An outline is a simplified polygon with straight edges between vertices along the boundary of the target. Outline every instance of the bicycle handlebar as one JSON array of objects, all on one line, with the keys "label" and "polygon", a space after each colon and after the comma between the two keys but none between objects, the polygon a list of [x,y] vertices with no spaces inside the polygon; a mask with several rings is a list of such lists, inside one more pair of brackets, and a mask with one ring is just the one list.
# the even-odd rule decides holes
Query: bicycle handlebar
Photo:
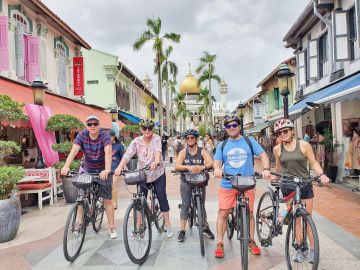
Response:
[{"label": "bicycle handlebar", "polygon": [[126,175],[124,174],[130,173],[137,172],[145,170],[150,170],[150,166],[148,165],[140,169],[136,170],[131,170],[133,171],[129,170],[123,170],[121,174],[122,175]]},{"label": "bicycle handlebar", "polygon": [[[191,171],[187,170],[171,170],[171,173],[176,174],[183,174]],[[205,172],[210,172],[214,170],[212,169],[207,169],[203,170],[200,172],[198,173]]]},{"label": "bicycle handlebar", "polygon": [[[76,176],[83,173],[86,174],[94,176],[98,176],[101,174],[99,173],[95,173],[83,172],[81,173],[77,171],[73,171],[71,169],[67,175],[61,175],[59,176],[63,178],[67,177],[71,177]],[[113,172],[109,172],[109,175],[113,175],[115,173]]]}]

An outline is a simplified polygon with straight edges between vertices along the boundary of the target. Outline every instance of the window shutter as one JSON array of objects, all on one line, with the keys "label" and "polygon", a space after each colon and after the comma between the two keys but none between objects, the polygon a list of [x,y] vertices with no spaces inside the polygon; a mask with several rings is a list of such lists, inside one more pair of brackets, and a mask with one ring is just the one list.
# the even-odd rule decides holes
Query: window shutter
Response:
[{"label": "window shutter", "polygon": [[60,90],[60,94],[66,96],[67,92],[66,85],[66,60],[64,56],[59,56],[59,60],[58,77],[58,85]]},{"label": "window shutter", "polygon": [[298,79],[298,85],[299,87],[306,86],[306,68],[305,64],[306,62],[305,51],[303,51],[297,53],[297,61]]},{"label": "window shutter", "polygon": [[348,12],[346,11],[336,11],[334,14],[334,22],[335,42],[334,46],[335,50],[335,61],[339,62],[340,61],[346,61],[350,60],[350,53],[349,49],[350,49],[349,43],[350,35],[349,37],[348,16]]},{"label": "window shutter", "polygon": [[319,70],[318,72],[319,67],[318,50],[318,39],[313,39],[308,41],[308,56],[309,78],[312,79],[317,79],[319,75]]},{"label": "window shutter", "polygon": [[38,37],[32,36],[28,36],[27,39],[27,62],[26,69],[27,81],[31,82],[38,76],[40,76],[39,54],[39,41]]},{"label": "window shutter", "polygon": [[24,51],[25,47],[24,42],[24,34],[23,27],[21,26],[17,26],[15,30],[15,45],[16,65],[16,75],[19,77],[24,77]]},{"label": "window shutter", "polygon": [[8,20],[7,16],[0,16],[0,70],[7,70],[9,67],[9,62],[8,57],[9,59],[8,52]]}]

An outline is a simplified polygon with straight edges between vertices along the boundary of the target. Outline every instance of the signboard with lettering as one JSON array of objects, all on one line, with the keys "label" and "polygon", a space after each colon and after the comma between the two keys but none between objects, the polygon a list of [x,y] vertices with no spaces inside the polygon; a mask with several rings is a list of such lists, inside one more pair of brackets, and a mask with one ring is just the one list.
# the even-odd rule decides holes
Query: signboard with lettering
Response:
[{"label": "signboard with lettering", "polygon": [[84,84],[83,65],[83,57],[74,57],[73,60],[73,77],[74,91],[74,95],[77,96],[84,96]]},{"label": "signboard with lettering", "polygon": [[254,123],[255,125],[264,122],[263,118],[264,112],[264,104],[260,102],[254,102],[253,105],[253,115]]}]

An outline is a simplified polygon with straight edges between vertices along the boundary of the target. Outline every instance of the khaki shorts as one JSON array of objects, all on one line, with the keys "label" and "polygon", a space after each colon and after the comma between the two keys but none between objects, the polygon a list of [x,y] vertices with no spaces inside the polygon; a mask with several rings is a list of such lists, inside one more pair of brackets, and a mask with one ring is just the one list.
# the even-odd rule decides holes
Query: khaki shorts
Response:
[{"label": "khaki shorts", "polygon": [[[220,187],[218,191],[218,208],[221,210],[225,210],[233,208],[235,208],[236,204],[236,197],[238,193],[240,192],[235,189],[225,189],[221,187]],[[245,192],[245,196],[250,199],[249,200],[249,207],[250,211],[253,211],[254,206],[255,194],[255,189],[252,189]]]}]

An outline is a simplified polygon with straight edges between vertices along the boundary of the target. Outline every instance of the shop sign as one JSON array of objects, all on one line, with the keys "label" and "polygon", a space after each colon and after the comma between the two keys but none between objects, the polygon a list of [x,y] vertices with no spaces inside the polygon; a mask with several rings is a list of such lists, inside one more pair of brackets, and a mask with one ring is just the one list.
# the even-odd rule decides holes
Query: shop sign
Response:
[{"label": "shop sign", "polygon": [[256,125],[260,123],[264,122],[263,117],[264,111],[264,107],[263,103],[259,102],[258,103],[254,102],[253,105],[253,114],[254,124]]},{"label": "shop sign", "polygon": [[74,92],[74,96],[84,96],[84,84],[83,65],[83,57],[74,57],[73,60],[73,76]]}]

